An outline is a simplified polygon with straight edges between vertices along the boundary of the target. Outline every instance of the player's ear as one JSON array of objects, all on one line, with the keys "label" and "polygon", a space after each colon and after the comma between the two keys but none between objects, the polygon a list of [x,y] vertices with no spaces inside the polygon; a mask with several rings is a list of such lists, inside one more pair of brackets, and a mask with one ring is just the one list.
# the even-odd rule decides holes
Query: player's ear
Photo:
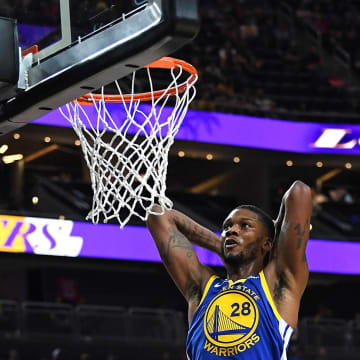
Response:
[{"label": "player's ear", "polygon": [[264,251],[264,252],[268,252],[271,251],[271,250],[273,246],[273,241],[271,237],[270,236],[266,236],[264,239],[262,247]]}]

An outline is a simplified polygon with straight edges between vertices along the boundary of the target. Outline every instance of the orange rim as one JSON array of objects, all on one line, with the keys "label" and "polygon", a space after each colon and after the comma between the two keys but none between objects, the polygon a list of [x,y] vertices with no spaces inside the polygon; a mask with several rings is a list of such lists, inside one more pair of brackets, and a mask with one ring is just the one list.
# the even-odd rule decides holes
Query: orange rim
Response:
[{"label": "orange rim", "polygon": [[153,99],[157,99],[163,95],[173,95],[184,92],[188,86],[192,85],[196,81],[198,73],[197,69],[192,65],[182,60],[169,57],[163,57],[145,66],[145,68],[152,68],[171,69],[177,66],[182,68],[190,74],[189,78],[184,82],[168,89],[157,90],[153,92],[140,93],[136,94],[126,94],[122,96],[118,94],[117,95],[113,94],[86,94],[77,99],[77,102],[81,105],[91,105],[95,102],[100,102],[103,98],[106,103],[126,103],[139,100],[144,101],[148,101]]}]

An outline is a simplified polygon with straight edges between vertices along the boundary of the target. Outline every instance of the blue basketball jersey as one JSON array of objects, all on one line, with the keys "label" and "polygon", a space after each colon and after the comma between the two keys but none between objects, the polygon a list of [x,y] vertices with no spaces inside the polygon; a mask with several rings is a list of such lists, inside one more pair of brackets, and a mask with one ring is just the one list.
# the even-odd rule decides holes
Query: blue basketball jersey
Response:
[{"label": "blue basketball jersey", "polygon": [[195,312],[188,334],[186,347],[188,360],[196,360],[246,359],[257,360],[286,360],[286,352],[293,330],[280,316],[271,297],[270,292],[263,271],[259,273],[234,282],[213,276],[209,279],[199,306]]}]

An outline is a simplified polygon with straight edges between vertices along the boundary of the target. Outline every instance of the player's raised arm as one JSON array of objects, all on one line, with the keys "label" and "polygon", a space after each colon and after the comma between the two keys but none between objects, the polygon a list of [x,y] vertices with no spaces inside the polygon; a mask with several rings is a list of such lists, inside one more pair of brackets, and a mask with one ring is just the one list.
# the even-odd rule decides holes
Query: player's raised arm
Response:
[{"label": "player's raised arm", "polygon": [[[177,211],[171,210],[166,211],[164,215],[149,215],[147,225],[154,239],[165,267],[184,296],[189,303],[194,294],[201,295],[204,288],[213,271],[199,262],[198,258],[190,242],[204,247],[219,254],[221,250],[220,239],[216,234],[198,224],[188,217]],[[157,212],[161,211],[160,207],[154,206],[153,211]]]},{"label": "player's raised arm", "polygon": [[295,181],[283,197],[278,219],[276,221],[276,254],[275,252],[277,266],[281,269],[289,271],[294,278],[298,290],[302,293],[306,286],[308,275],[308,269],[306,259],[305,251],[309,235],[310,227],[310,221],[312,210],[312,205],[311,190],[307,185],[300,181]]},{"label": "player's raised arm", "polygon": [[312,210],[312,205],[311,190],[307,185],[300,181],[295,181],[284,195],[280,209],[279,215],[275,223],[276,237],[275,248],[271,262],[266,270],[269,278],[269,282],[273,284],[273,296],[279,307],[282,311],[282,315],[293,327],[297,322],[297,316],[300,300],[307,283],[309,274],[308,269],[305,252],[310,230],[310,221]]}]

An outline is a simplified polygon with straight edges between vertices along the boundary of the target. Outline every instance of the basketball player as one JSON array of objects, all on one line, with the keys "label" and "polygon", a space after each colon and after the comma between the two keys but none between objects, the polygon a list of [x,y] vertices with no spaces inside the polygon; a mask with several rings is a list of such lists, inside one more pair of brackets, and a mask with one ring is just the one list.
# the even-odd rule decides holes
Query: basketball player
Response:
[{"label": "basketball player", "polygon": [[[310,188],[300,181],[295,181],[283,197],[278,217],[275,223],[263,210],[250,205],[240,206],[232,211],[224,221],[220,237],[195,222],[186,216],[175,210],[168,211],[163,215],[150,215],[147,224],[157,246],[164,265],[188,303],[188,319],[190,327],[187,339],[187,356],[191,360],[240,359],[286,359],[286,351],[292,333],[297,324],[300,301],[308,280],[308,270],[305,253],[306,244],[308,239],[312,206]],[[192,247],[191,243],[207,248],[221,256],[227,272],[227,279],[221,279],[208,267],[200,263]]]}]

